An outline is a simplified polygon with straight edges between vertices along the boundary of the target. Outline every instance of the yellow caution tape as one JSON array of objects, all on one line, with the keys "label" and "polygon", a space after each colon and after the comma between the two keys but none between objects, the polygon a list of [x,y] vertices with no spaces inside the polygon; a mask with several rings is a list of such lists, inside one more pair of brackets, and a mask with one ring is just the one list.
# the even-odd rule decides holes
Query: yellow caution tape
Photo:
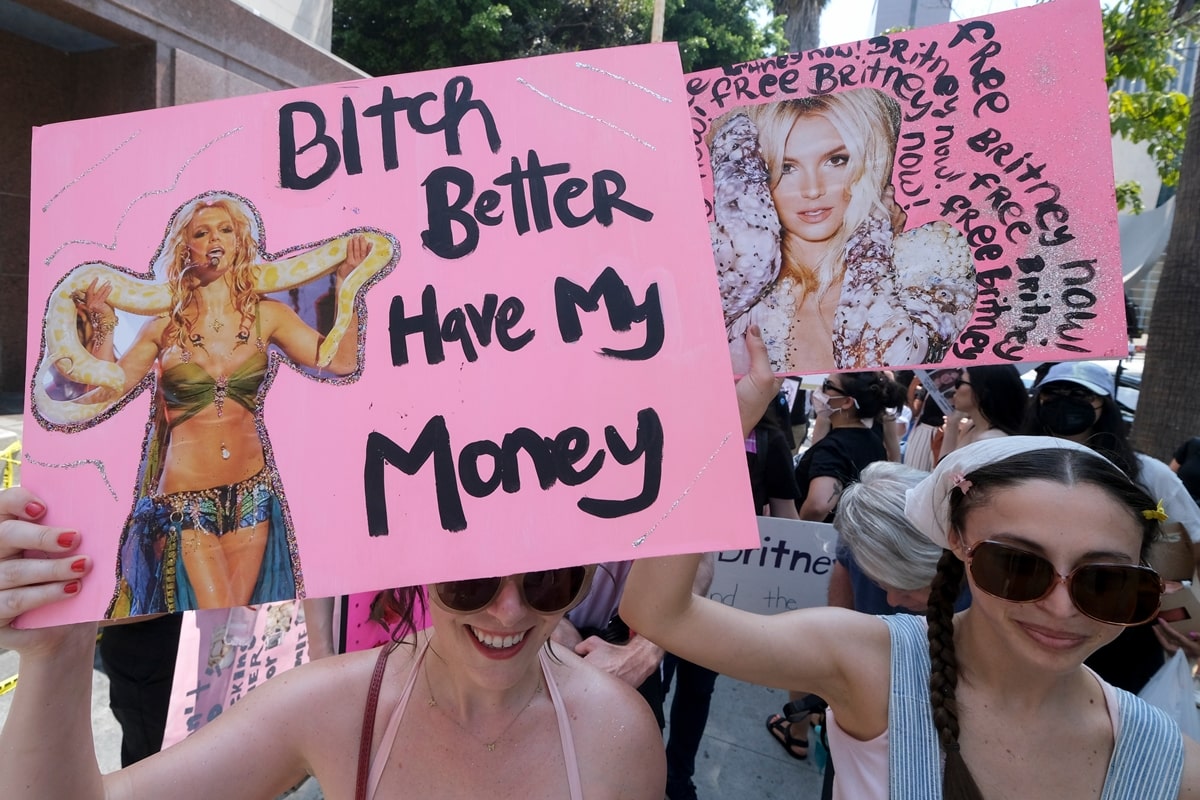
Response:
[{"label": "yellow caution tape", "polygon": [[0,681],[0,696],[1,696],[15,689],[18,681],[18,675],[15,674],[9,678]]}]

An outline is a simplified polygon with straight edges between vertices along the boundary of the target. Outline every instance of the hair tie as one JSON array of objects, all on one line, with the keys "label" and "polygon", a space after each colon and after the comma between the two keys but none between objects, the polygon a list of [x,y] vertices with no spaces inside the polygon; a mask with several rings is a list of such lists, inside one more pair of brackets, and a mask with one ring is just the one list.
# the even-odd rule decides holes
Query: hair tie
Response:
[{"label": "hair tie", "polygon": [[1146,520],[1156,520],[1160,522],[1166,521],[1169,518],[1164,509],[1163,500],[1159,499],[1156,508],[1143,510],[1141,513]]},{"label": "hair tie", "polygon": [[969,480],[961,473],[957,473],[952,476],[952,481],[954,486],[959,489],[962,494],[967,494],[972,487],[973,483]]}]

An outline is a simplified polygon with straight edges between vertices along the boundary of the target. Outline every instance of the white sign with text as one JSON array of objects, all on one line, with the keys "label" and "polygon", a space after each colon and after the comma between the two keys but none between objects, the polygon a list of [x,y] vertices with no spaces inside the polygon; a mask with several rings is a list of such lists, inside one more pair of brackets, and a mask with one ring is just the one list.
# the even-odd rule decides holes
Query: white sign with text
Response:
[{"label": "white sign with text", "polygon": [[714,578],[708,594],[711,599],[751,612],[765,614],[826,605],[829,577],[835,558],[836,532],[831,524],[767,517],[757,517],[761,546],[755,549],[721,551],[717,554]]}]

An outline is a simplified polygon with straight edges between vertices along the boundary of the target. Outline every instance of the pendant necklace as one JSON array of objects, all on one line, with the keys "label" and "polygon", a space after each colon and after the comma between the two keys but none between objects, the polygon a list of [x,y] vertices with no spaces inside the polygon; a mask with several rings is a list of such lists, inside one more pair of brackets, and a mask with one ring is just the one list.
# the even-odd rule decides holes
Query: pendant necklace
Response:
[{"label": "pendant necklace", "polygon": [[444,716],[455,724],[461,730],[483,745],[490,752],[495,751],[498,743],[532,704],[534,700],[542,691],[540,674],[536,686],[528,701],[495,738],[490,741],[484,741],[479,739],[474,732],[466,728],[448,711],[439,705],[434,695],[427,668],[425,668],[425,679],[429,693],[428,706],[437,708]]}]

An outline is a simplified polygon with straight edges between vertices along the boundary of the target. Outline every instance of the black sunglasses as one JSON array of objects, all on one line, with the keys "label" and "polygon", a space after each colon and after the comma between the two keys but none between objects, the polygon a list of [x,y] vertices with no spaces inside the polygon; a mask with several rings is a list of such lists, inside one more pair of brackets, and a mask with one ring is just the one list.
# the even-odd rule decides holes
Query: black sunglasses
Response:
[{"label": "black sunglasses", "polygon": [[1099,395],[1083,387],[1072,385],[1063,385],[1061,382],[1042,388],[1038,393],[1040,398],[1053,397],[1066,398],[1083,401],[1091,403],[1100,398]]},{"label": "black sunglasses", "polygon": [[1137,625],[1153,619],[1159,610],[1164,585],[1159,575],[1148,566],[1128,564],[1083,564],[1064,576],[1060,574],[1049,560],[1037,554],[995,541],[983,541],[966,550],[967,563],[978,589],[994,597],[1016,603],[1035,602],[1044,599],[1060,581],[1065,584],[1072,602],[1081,613],[1099,622],[1121,626]]},{"label": "black sunglasses", "polygon": [[[526,605],[540,614],[554,614],[570,610],[586,595],[596,569],[595,564],[524,573],[512,576]],[[506,577],[492,577],[435,583],[432,588],[431,598],[439,607],[451,613],[472,613],[482,610],[492,603],[499,594]]]},{"label": "black sunglasses", "polygon": [[827,378],[821,385],[821,391],[826,394],[834,393],[841,396],[848,396],[844,390],[831,383]]},{"label": "black sunglasses", "polygon": [[963,386],[973,386],[970,382],[964,378],[959,378],[955,380],[954,385],[955,389],[961,388]]}]

